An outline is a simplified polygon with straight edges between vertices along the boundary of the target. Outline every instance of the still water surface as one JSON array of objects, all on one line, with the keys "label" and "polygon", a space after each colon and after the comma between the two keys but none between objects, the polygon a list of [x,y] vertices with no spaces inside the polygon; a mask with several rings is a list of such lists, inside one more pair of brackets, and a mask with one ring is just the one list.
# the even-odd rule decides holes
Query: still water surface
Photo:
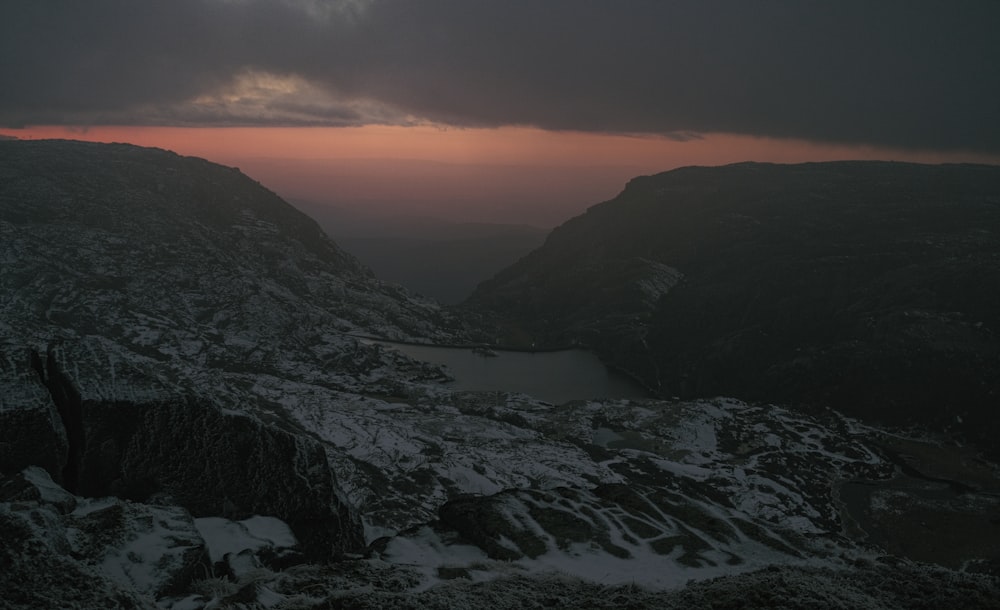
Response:
[{"label": "still water surface", "polygon": [[616,398],[645,398],[650,396],[646,390],[627,377],[609,369],[591,352],[575,349],[547,352],[524,352],[495,350],[496,356],[484,356],[471,349],[402,344],[378,341],[378,343],[398,350],[415,359],[442,365],[455,380],[448,385],[457,390],[503,391],[524,393],[547,402],[558,404],[577,399]]}]

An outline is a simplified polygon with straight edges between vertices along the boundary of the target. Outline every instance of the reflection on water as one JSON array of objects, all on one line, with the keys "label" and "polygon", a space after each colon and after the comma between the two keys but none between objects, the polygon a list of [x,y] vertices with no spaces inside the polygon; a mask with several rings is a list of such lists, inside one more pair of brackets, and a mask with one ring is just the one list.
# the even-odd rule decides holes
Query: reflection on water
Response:
[{"label": "reflection on water", "polygon": [[412,358],[445,366],[455,381],[450,384],[454,389],[461,390],[520,392],[554,404],[559,404],[576,399],[617,398],[644,398],[650,396],[643,388],[627,377],[608,369],[593,353],[578,349],[549,352],[521,352],[497,350],[489,357],[469,349],[389,343],[379,343],[399,350]]}]

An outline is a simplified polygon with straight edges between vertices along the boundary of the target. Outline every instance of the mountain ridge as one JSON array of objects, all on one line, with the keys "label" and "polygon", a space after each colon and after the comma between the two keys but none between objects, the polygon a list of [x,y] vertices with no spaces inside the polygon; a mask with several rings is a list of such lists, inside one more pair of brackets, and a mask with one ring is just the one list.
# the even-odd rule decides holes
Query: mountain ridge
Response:
[{"label": "mountain ridge", "polygon": [[[359,332],[427,341],[420,333],[449,337],[447,315],[434,303],[411,298],[400,289],[381,282],[327,238],[316,223],[237,170],[157,149],[63,141],[0,142],[0,207],[4,248],[0,303],[0,372],[5,390],[0,394],[0,463],[6,473],[40,462],[57,483],[84,495],[117,494],[140,502],[158,494],[169,496],[196,514],[277,514],[301,534],[312,530],[310,552],[314,558],[356,549],[364,543],[360,518],[342,497],[325,451],[255,386],[272,376],[309,379],[333,390],[363,386],[355,377],[388,366],[389,378],[442,374],[399,357],[400,369],[349,335]],[[220,427],[231,429],[224,441],[209,430]],[[292,501],[275,492],[275,485],[291,494]],[[215,468],[202,469],[201,460],[214,462]],[[255,466],[241,473],[247,459]]]},{"label": "mountain ridge", "polygon": [[[912,419],[892,408],[880,409],[886,420],[898,424],[910,420],[969,431],[983,444],[1000,432],[992,405],[1000,393],[1000,381],[992,372],[1000,361],[995,329],[999,329],[1000,238],[991,227],[1000,226],[1000,167],[966,164],[931,166],[892,162],[833,162],[790,165],[745,163],[714,168],[690,167],[632,180],[618,196],[555,228],[542,247],[479,286],[468,302],[472,308],[497,311],[502,326],[540,343],[574,341],[594,347],[605,361],[634,375],[662,396],[734,395],[753,400],[808,403],[860,413],[858,401],[878,414],[880,401],[913,401],[918,412]],[[641,300],[643,282],[661,285],[654,302]],[[832,377],[838,370],[860,376],[855,387]],[[935,415],[932,400],[941,400],[942,416]],[[884,375],[884,385],[871,375]]]}]

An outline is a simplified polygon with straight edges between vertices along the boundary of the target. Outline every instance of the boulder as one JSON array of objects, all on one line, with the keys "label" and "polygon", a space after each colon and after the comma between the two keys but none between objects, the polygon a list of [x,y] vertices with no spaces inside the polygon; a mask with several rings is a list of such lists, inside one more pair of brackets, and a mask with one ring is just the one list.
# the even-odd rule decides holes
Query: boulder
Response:
[{"label": "boulder", "polygon": [[190,514],[181,507],[151,506],[110,498],[96,500],[75,497],[54,483],[42,468],[33,467],[0,481],[0,537],[5,542],[0,547],[0,591],[4,591],[2,607],[25,608],[60,607],[143,608],[154,607],[156,598],[185,590],[207,561],[206,548]]}]

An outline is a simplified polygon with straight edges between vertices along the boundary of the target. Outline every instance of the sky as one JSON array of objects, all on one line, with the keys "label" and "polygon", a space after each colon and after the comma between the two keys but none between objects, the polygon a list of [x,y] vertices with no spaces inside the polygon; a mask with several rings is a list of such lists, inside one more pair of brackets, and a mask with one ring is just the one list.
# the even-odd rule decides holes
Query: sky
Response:
[{"label": "sky", "polygon": [[61,137],[157,146],[236,166],[283,196],[384,211],[550,226],[618,192],[630,177],[688,165],[715,165],[746,160],[792,162],[851,158],[1000,163],[1000,2],[899,0],[816,2],[785,0],[673,2],[666,0],[178,0],[163,2],[126,0],[0,2],[0,135],[24,138]]}]

